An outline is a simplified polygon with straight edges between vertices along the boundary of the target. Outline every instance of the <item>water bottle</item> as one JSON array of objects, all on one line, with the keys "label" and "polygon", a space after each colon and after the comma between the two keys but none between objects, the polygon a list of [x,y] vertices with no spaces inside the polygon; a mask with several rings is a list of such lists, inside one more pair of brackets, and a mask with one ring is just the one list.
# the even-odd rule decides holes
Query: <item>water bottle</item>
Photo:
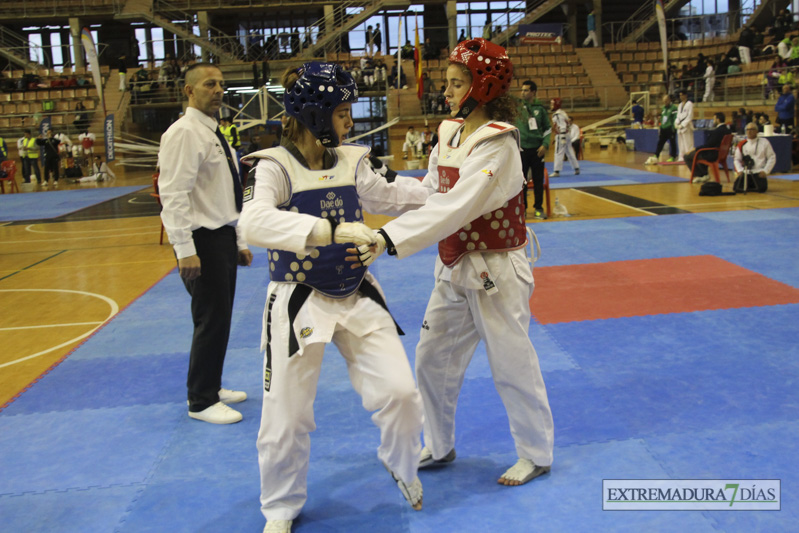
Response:
[{"label": "water bottle", "polygon": [[556,216],[561,216],[566,217],[570,216],[567,209],[564,204],[560,203],[559,199],[560,198],[556,196],[553,212]]}]

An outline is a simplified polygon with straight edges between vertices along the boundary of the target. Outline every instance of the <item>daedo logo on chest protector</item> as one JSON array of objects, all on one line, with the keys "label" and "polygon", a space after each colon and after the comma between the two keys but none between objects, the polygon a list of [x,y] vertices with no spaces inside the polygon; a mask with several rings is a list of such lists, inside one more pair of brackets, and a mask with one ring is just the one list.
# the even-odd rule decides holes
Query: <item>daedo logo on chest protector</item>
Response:
[{"label": "daedo logo on chest protector", "polygon": [[344,203],[343,199],[341,197],[337,196],[335,192],[330,191],[324,199],[320,200],[320,208],[323,210],[329,210],[341,208],[343,207]]},{"label": "daedo logo on chest protector", "polygon": [[335,177],[335,175],[323,175],[325,176],[320,176],[318,179],[318,181],[329,181],[334,179]]}]

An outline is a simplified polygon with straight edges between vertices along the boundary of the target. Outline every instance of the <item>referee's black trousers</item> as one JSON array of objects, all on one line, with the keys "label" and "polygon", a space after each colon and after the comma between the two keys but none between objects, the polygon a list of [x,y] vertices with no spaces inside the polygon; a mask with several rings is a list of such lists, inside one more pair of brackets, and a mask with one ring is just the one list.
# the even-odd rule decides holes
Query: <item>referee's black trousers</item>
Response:
[{"label": "referee's black trousers", "polygon": [[187,290],[191,296],[191,309],[194,328],[187,381],[189,410],[193,412],[201,411],[219,401],[218,392],[220,388],[224,362],[230,331],[236,281],[238,252],[235,228],[231,226],[224,226],[215,230],[200,228],[192,233],[197,254],[201,263],[201,275],[193,280],[183,280]]}]

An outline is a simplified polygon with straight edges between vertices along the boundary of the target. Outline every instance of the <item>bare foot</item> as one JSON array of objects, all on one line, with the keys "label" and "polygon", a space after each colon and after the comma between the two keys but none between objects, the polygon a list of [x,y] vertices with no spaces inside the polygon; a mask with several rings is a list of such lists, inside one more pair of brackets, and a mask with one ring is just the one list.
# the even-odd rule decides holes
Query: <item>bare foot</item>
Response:
[{"label": "bare foot", "polygon": [[551,466],[539,466],[534,464],[532,460],[520,458],[515,465],[509,469],[498,479],[498,483],[508,486],[518,486],[526,483],[537,477],[547,473],[551,470]]}]

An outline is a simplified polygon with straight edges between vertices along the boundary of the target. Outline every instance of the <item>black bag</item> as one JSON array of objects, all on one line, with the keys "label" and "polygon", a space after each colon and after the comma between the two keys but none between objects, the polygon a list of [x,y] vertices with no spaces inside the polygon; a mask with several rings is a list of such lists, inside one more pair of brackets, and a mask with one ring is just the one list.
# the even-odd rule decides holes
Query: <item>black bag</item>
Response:
[{"label": "black bag", "polygon": [[65,171],[65,177],[70,178],[79,178],[83,177],[82,172],[80,167],[76,165],[77,166],[68,167]]},{"label": "black bag", "polygon": [[[767,191],[768,187],[768,183],[767,178],[762,178],[756,174],[748,175],[746,192],[756,192],[763,193]],[[742,175],[735,179],[733,190],[737,192],[744,192],[744,176]]]},{"label": "black bag", "polygon": [[709,181],[702,184],[699,192],[699,196],[718,196],[722,194],[722,187],[720,183],[713,181]]}]

